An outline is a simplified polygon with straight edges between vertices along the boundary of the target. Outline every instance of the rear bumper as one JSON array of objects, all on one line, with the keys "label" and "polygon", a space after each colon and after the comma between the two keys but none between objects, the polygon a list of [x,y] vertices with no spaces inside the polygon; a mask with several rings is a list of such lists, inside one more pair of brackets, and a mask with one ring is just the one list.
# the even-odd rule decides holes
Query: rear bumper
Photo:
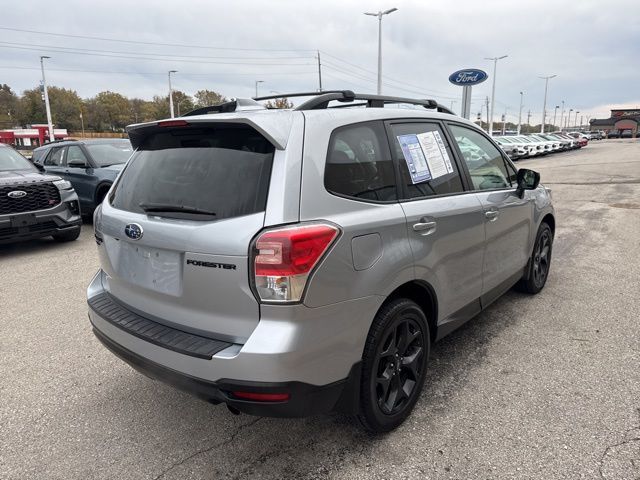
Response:
[{"label": "rear bumper", "polygon": [[82,221],[77,194],[73,190],[61,192],[61,203],[50,209],[14,214],[0,215],[0,244],[27,240],[49,236],[76,228],[82,225]]},{"label": "rear bumper", "polygon": [[[355,413],[358,403],[360,363],[354,365],[346,379],[322,386],[316,386],[301,382],[253,382],[222,379],[216,382],[206,381],[160,365],[122,347],[94,328],[93,332],[105,347],[136,370],[150,378],[161,381],[183,391],[187,392],[212,403],[224,403],[244,413],[260,416],[279,417],[301,417],[338,411],[349,413]],[[269,402],[246,401],[234,397],[234,391],[257,393],[289,393],[289,399],[285,401]]]},{"label": "rear bumper", "polygon": [[[100,270],[88,288],[89,316],[95,335],[113,352],[142,373],[215,403],[224,402],[243,412],[259,415],[297,417],[334,411],[353,412],[358,408],[359,367],[366,338],[371,322],[383,299],[379,297],[367,297],[311,309],[303,305],[277,306],[262,305],[259,323],[244,344],[227,343],[220,348],[208,348],[204,337],[179,340],[184,331],[173,332],[167,330],[161,319],[153,318],[154,324],[144,325],[144,320],[135,320],[133,308],[120,304],[125,311],[99,305],[99,298],[105,295],[106,274]],[[289,393],[289,401],[267,403],[241,400],[231,395],[233,391],[268,393]]]}]

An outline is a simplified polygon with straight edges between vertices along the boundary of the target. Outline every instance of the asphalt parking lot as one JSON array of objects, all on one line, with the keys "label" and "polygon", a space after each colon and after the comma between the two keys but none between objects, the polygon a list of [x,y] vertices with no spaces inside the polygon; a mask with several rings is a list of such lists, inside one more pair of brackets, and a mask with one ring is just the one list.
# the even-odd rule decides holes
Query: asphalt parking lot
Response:
[{"label": "asphalt parking lot", "polygon": [[519,166],[536,169],[552,191],[558,215],[551,273],[546,288],[536,297],[510,292],[473,321],[434,346],[426,387],[412,417],[396,431],[381,437],[369,437],[345,416],[327,416],[290,420],[231,415],[224,406],[213,406],[139,375],[104,349],[92,335],[86,313],[85,288],[98,267],[91,225],[85,225],[80,240],[67,245],[45,240],[0,247],[0,479],[50,478],[55,479],[318,478],[427,478],[638,479],[640,470],[640,140],[598,141],[579,151],[519,162]]}]

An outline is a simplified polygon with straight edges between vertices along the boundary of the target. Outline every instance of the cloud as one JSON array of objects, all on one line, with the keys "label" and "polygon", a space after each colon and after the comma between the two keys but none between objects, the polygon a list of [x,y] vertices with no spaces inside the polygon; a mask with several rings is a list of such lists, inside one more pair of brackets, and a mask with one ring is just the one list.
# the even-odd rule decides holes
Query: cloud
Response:
[{"label": "cloud", "polygon": [[[419,97],[433,97],[447,105],[456,100],[455,108],[460,108],[461,89],[448,83],[448,74],[460,68],[483,68],[492,76],[492,63],[483,58],[506,54],[510,55],[497,65],[496,118],[507,109],[508,120],[517,120],[520,91],[524,91],[524,118],[530,109],[533,123],[540,122],[545,84],[538,76],[553,74],[559,75],[549,82],[548,111],[564,100],[567,108],[588,112],[592,116],[606,117],[611,104],[640,105],[636,78],[640,47],[640,11],[635,0],[620,0],[608,6],[597,0],[568,1],[540,0],[533,2],[459,0],[455,2],[441,0],[325,1],[321,2],[237,0],[233,3],[196,0],[178,2],[130,1],[91,2],[72,0],[58,2],[55,8],[43,0],[15,3],[2,15],[1,27],[147,42],[151,45],[112,42],[0,30],[0,72],[4,81],[19,91],[36,86],[40,79],[38,56],[45,54],[53,57],[47,61],[48,84],[75,89],[86,98],[106,89],[144,98],[167,94],[166,71],[175,68],[174,87],[192,94],[201,88],[215,89],[227,96],[253,96],[256,80],[262,80],[261,93],[312,90],[318,87],[316,50],[320,50],[323,63],[323,87],[375,92],[377,60],[377,19],[362,13],[396,6],[398,11],[383,18],[383,93]],[[491,90],[491,80],[474,88],[472,111],[475,115]],[[196,46],[244,49],[291,49],[286,51],[214,50]],[[88,49],[80,53],[62,53],[61,48]],[[164,46],[158,43],[185,44],[191,48]],[[36,11],[46,11],[47,15],[32,15]]]}]

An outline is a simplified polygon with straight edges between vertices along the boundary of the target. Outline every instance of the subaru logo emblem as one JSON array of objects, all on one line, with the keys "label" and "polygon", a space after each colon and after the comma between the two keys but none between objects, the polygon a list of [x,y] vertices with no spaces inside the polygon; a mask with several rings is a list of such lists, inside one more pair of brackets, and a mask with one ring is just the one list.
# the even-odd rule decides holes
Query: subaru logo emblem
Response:
[{"label": "subaru logo emblem", "polygon": [[125,226],[125,234],[130,238],[133,240],[139,240],[143,235],[143,231],[142,227],[138,224],[134,223],[132,223]]},{"label": "subaru logo emblem", "polygon": [[19,190],[15,190],[8,193],[7,196],[10,198],[16,199],[25,197],[27,194],[27,192]]}]

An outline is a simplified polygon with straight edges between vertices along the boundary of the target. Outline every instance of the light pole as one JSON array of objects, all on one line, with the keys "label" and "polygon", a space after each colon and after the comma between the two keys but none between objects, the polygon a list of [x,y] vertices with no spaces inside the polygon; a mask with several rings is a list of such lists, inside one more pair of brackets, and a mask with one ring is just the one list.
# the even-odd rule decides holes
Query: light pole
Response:
[{"label": "light pole", "polygon": [[260,83],[264,83],[264,81],[262,80],[256,80],[255,83],[255,96],[257,99],[258,95],[258,86]]},{"label": "light pole", "polygon": [[485,57],[485,60],[490,60],[494,61],[493,79],[492,86],[492,92],[490,109],[489,116],[489,132],[488,130],[489,135],[492,135],[493,131],[494,104],[495,100],[496,73],[498,60],[508,57],[508,55],[504,55],[499,57]]},{"label": "light pole", "polygon": [[177,73],[177,71],[175,70],[169,70],[168,73],[169,96],[170,116],[172,118],[174,118],[174,112],[173,97],[171,81],[171,74],[173,73]]},{"label": "light pole", "polygon": [[548,84],[549,79],[554,78],[558,75],[551,75],[549,76],[544,76],[538,77],[545,80],[545,88],[544,99],[542,117],[542,122],[541,129],[540,133],[544,133],[545,128],[546,114],[546,104],[547,100]]},{"label": "light pole", "polygon": [[560,130],[564,129],[563,128],[563,124],[564,110],[564,103],[565,105],[564,99],[561,103],[561,109],[560,126]]},{"label": "light pole", "polygon": [[82,134],[83,139],[85,135],[84,125],[83,116],[82,108],[80,108],[80,115],[79,115],[81,122]]},{"label": "light pole", "polygon": [[557,105],[556,104],[554,111],[553,123],[553,127],[556,128],[556,121],[557,111],[560,107]]},{"label": "light pole", "polygon": [[570,125],[571,112],[573,112],[573,109],[570,109],[568,113],[568,115],[565,128],[569,129]]},{"label": "light pole", "polygon": [[379,21],[378,42],[378,62],[377,85],[377,94],[380,95],[381,93],[382,79],[382,49],[381,42],[382,32],[381,28],[382,22],[382,17],[398,10],[398,9],[394,7],[385,11],[380,11],[376,13],[364,12],[365,15],[373,16],[377,17]]},{"label": "light pole", "polygon": [[520,135],[521,131],[521,121],[523,105],[523,93],[521,90],[520,95],[520,103],[518,120],[517,133],[517,135]]},{"label": "light pole", "polygon": [[575,111],[574,128],[578,127],[577,126],[577,122],[578,114],[581,112],[579,111]]},{"label": "light pole", "polygon": [[42,73],[42,79],[46,112],[47,121],[48,125],[49,138],[49,142],[53,142],[55,139],[53,126],[51,113],[47,86],[45,76],[44,63],[44,59],[48,59],[52,57],[46,56],[40,56],[41,69]]}]

